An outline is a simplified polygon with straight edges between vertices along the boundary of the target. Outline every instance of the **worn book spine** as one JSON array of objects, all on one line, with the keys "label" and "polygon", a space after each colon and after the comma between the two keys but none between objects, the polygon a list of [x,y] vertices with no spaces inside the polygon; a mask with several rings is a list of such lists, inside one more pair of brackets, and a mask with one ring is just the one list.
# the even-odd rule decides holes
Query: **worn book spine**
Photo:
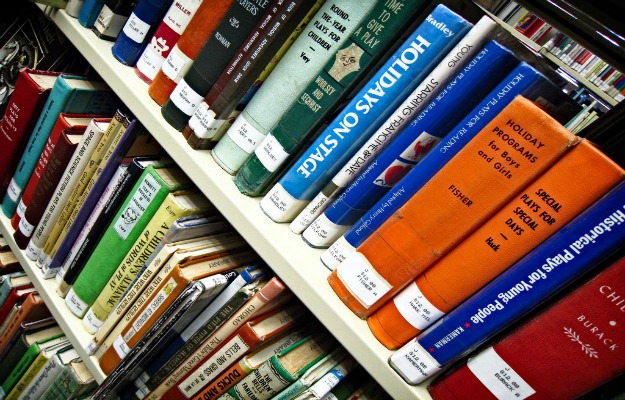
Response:
[{"label": "worn book spine", "polygon": [[211,153],[218,164],[229,173],[234,174],[258,146],[296,99],[299,94],[315,77],[339,47],[343,44],[376,2],[369,2],[365,4],[356,4],[346,1],[332,0],[326,2],[318,11],[302,33],[282,58],[279,63],[229,129],[226,135],[222,137]]},{"label": "worn book spine", "polygon": [[[328,181],[323,180],[312,183],[315,188],[321,183],[321,190],[291,224],[291,230],[300,234],[341,192],[346,187],[351,183],[360,172],[367,168],[374,158],[407,126],[410,119],[414,117],[443,89],[445,84],[476,54],[481,50],[489,35],[496,27],[496,23],[485,15],[450,51],[421,82],[371,135],[358,142],[360,147],[355,151],[346,152],[352,156],[345,162],[347,157],[343,156],[337,160],[342,166],[334,170],[336,174]],[[317,246],[317,242],[310,240],[307,244]]]},{"label": "worn book spine", "polygon": [[0,352],[3,351],[13,336],[18,330],[22,322],[30,320],[35,320],[44,318],[51,315],[42,298],[35,292],[29,294],[23,302],[21,306],[17,311],[15,315],[9,322],[6,328],[0,337]]},{"label": "worn book spine", "polygon": [[23,150],[39,114],[51,91],[51,87],[45,81],[56,78],[60,73],[38,71],[25,68],[19,75],[15,83],[15,87],[7,105],[3,117],[0,121],[0,146],[2,150],[0,154],[0,190],[3,192],[9,183],[10,178],[15,170],[16,159]]},{"label": "worn book spine", "polygon": [[[465,399],[467,393],[484,398],[497,398],[503,393],[509,393],[516,398],[531,396],[537,398],[577,398],[611,380],[625,371],[625,360],[623,343],[617,327],[623,323],[624,310],[622,305],[623,281],[625,274],[625,259],[621,258],[572,292],[567,293],[554,303],[489,347],[481,351],[457,369],[431,384],[427,389],[438,399]],[[502,369],[506,374],[505,380],[501,378]]]},{"label": "worn book spine", "polygon": [[148,166],[118,211],[81,271],[65,299],[72,313],[82,318],[115,270],[154,214],[169,192],[177,188],[166,183],[154,167]]},{"label": "worn book spine", "polygon": [[361,318],[366,318],[477,228],[566,152],[577,142],[576,137],[531,101],[518,95],[507,107],[488,123],[484,129],[472,140],[433,177],[353,253],[333,271],[329,278],[330,285],[342,301]]},{"label": "worn book spine", "polygon": [[68,15],[72,17],[77,18],[80,11],[85,2],[85,0],[70,0],[66,3],[68,4],[65,6],[65,11]]},{"label": "worn book spine", "polygon": [[511,52],[496,42],[491,41],[478,52],[473,59],[468,61],[454,78],[450,79],[448,83],[396,137],[390,144],[375,157],[368,167],[353,174],[353,181],[312,223],[303,233],[303,239],[314,247],[327,247],[336,240],[407,173],[424,158],[454,125],[459,121],[491,91],[520,62]]},{"label": "worn book spine", "polygon": [[391,2],[379,2],[362,21],[349,38],[336,52],[334,56],[302,92],[276,125],[264,139],[251,157],[247,159],[235,177],[234,182],[242,193],[254,196],[261,195],[273,181],[289,157],[299,150],[355,85],[361,80],[388,50],[397,37],[402,34],[424,3],[420,1]]},{"label": "worn book spine", "polygon": [[526,255],[505,272],[412,341],[404,345],[391,356],[389,363],[408,383],[417,384],[439,373],[441,369],[473,351],[576,280],[599,266],[622,247],[625,242],[625,203],[622,196],[625,191],[625,184],[621,183],[602,198]]},{"label": "worn book spine", "polygon": [[[521,192],[511,201],[445,256],[368,319],[368,324],[374,334],[386,347],[394,349],[403,345],[441,317],[456,307],[542,242],[602,196],[623,179],[625,171],[587,141],[582,141]],[[575,181],[577,185],[561,185],[568,181]]]},{"label": "worn book spine", "polygon": [[203,0],[174,0],[167,12],[149,40],[149,42],[139,57],[134,68],[138,76],[147,83],[151,83],[162,66],[165,60],[198,9]]},{"label": "worn book spine", "polygon": [[114,57],[124,65],[134,66],[160,22],[171,5],[172,0],[142,0],[138,1],[112,47],[111,51]]},{"label": "worn book spine", "polygon": [[[322,262],[331,269],[335,268],[376,230],[415,193],[474,137],[483,129],[486,124],[519,94],[538,102],[546,101],[550,106],[546,110],[574,110],[566,104],[571,99],[567,96],[562,96],[562,91],[527,63],[522,62],[509,74],[474,108],[452,129],[448,132],[427,157],[422,160],[355,223],[346,234],[339,238],[322,256]],[[571,112],[550,113],[555,118],[563,124],[575,113]]]},{"label": "worn book spine", "polygon": [[84,3],[80,9],[77,18],[79,23],[86,28],[92,28],[103,7],[106,0],[84,0]]},{"label": "worn book spine", "polygon": [[69,358],[79,359],[79,357],[75,350],[68,345],[68,348],[59,350],[57,353],[51,356],[31,382],[24,390],[21,396],[21,400],[35,400],[40,398],[48,387],[51,386],[54,380],[61,372],[66,364],[70,361]]},{"label": "worn book spine", "polygon": [[[320,179],[329,179],[341,165],[339,158],[346,156],[336,149],[342,149],[350,157],[349,148],[353,151],[359,147],[397,107],[402,100],[424,79],[445,55],[462,37],[470,28],[470,23],[446,7],[439,5],[432,11],[403,44],[366,83],[353,98],[293,164],[261,201],[261,208],[274,222],[290,222],[302,208],[319,190],[324,183],[315,186],[314,182]],[[447,33],[436,28],[433,21],[441,21],[450,29]]]},{"label": "worn book spine", "polygon": [[166,102],[180,80],[188,70],[193,61],[235,0],[216,0],[214,1],[203,1],[191,19],[178,40],[163,63],[161,70],[157,73],[148,89],[148,93],[157,104],[162,105]]},{"label": "worn book spine", "polygon": [[218,140],[217,135],[224,128],[232,113],[238,111],[240,103],[248,91],[262,83],[263,71],[278,62],[284,47],[288,47],[295,41],[306,25],[322,5],[323,1],[305,2],[298,0],[289,1],[280,0],[275,4],[278,8],[276,15],[270,14],[266,15],[259,25],[258,36],[254,37],[254,31],[225,69],[189,120],[183,131],[183,135],[191,147],[195,149],[212,149]]},{"label": "worn book spine", "polygon": [[[176,129],[182,131],[187,122],[217,80],[232,58],[243,44],[252,30],[259,32],[256,26],[266,13],[273,15],[277,9],[271,1],[258,2],[255,7],[249,7],[248,3],[235,2],[230,8],[195,58],[193,62],[161,109],[161,113],[166,121]],[[231,24],[231,20],[237,20],[238,24]]]},{"label": "worn book spine", "polygon": [[133,9],[137,4],[139,0],[107,0],[101,10],[93,26],[92,30],[98,38],[114,42],[122,30],[126,22],[130,16]]}]

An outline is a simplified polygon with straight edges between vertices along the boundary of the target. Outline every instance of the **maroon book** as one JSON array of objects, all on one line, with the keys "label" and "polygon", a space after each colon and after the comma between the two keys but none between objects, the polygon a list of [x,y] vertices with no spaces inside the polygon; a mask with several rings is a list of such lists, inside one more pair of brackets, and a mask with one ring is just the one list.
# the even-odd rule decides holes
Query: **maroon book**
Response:
[{"label": "maroon book", "polygon": [[0,193],[4,192],[12,176],[22,150],[34,127],[42,108],[59,73],[26,69],[18,76],[13,92],[6,107],[4,115],[0,121]]},{"label": "maroon book", "polygon": [[47,208],[48,203],[52,197],[57,186],[79,142],[85,131],[85,126],[79,126],[66,129],[60,132],[59,137],[53,151],[51,152],[50,157],[38,183],[20,221],[19,225],[13,235],[16,243],[20,249],[25,249],[29,242],[33,232]]},{"label": "maroon book", "polygon": [[517,328],[491,347],[480,352],[461,367],[435,381],[428,389],[435,399],[570,399],[575,398],[607,382],[625,371],[625,256],[567,295]]}]

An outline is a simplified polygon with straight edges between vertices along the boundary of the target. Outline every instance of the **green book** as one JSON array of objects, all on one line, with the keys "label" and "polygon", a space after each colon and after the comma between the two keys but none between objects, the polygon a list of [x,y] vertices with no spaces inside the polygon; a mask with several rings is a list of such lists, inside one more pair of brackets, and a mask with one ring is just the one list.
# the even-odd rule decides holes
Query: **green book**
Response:
[{"label": "green book", "polygon": [[75,360],[66,365],[47,390],[41,395],[40,400],[54,400],[58,399],[69,400],[86,397],[88,393],[92,392],[97,386],[97,382],[83,362],[80,360]]},{"label": "green book", "polygon": [[415,22],[415,17],[427,3],[423,0],[403,0],[391,2],[378,2],[351,35],[304,90],[298,94],[297,99],[243,165],[235,177],[234,182],[242,193],[253,196],[261,195],[276,178],[283,169],[289,157],[297,152],[317,130],[347,95],[374,67],[389,51],[394,50],[394,43],[402,41],[397,38],[406,32],[408,25]]},{"label": "green book", "polygon": [[234,174],[276,124],[292,103],[297,100],[297,96],[315,77],[334,53],[340,47],[375,4],[382,1],[355,2],[348,0],[329,0],[318,11],[302,33],[290,48],[227,132],[220,140],[211,153],[216,162],[227,172]]},{"label": "green book", "polygon": [[134,186],[96,246],[66,297],[65,301],[72,313],[82,318],[93,303],[106,284],[170,192],[193,186],[188,178],[178,167],[166,168],[156,168],[152,166],[148,166]]},{"label": "green book", "polygon": [[231,397],[238,400],[253,398],[261,400],[271,398],[282,391],[289,385],[294,382],[331,352],[337,345],[336,341],[328,334],[321,334],[308,336],[273,356],[227,391],[226,399]]}]

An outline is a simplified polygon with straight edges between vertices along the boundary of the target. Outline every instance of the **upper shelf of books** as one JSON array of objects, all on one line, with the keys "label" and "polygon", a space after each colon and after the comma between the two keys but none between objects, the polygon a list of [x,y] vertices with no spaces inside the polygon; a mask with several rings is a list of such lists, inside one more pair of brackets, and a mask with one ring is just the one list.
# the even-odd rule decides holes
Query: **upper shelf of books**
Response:
[{"label": "upper shelf of books", "polygon": [[[259,199],[247,197],[239,193],[230,176],[219,167],[207,151],[192,150],[180,132],[176,131],[162,118],[159,107],[148,95],[147,86],[134,72],[131,67],[124,66],[111,55],[112,43],[99,39],[88,29],[84,28],[63,11],[51,11],[50,17],[124,102],[131,111],[163,146],[171,156],[247,241],[327,328],[385,390],[394,398],[430,398],[424,385],[415,387],[406,384],[390,367],[387,362],[391,352],[378,343],[362,320],[358,318],[342,304],[327,283],[329,272],[321,263],[319,259],[321,252],[311,248],[290,231],[287,224],[276,224],[264,215],[259,206]],[[83,329],[78,325],[74,329]]]}]

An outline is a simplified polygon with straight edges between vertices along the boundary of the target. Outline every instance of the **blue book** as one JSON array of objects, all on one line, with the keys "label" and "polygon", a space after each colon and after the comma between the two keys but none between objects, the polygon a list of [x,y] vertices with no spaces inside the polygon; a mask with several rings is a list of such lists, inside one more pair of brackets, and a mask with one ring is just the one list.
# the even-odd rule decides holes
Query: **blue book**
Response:
[{"label": "blue book", "polygon": [[520,61],[507,49],[494,41],[490,41],[448,84],[444,90],[433,100],[410,123],[373,161],[336,200],[331,203],[325,210],[303,233],[303,239],[313,247],[327,247],[343,234],[367,211],[427,154],[444,135],[498,84]]},{"label": "blue book", "polygon": [[93,28],[94,24],[102,9],[106,0],[85,0],[78,14],[77,18],[79,23],[83,26],[87,28]]},{"label": "blue book", "polygon": [[152,36],[171,4],[173,0],[141,0],[137,4],[114,43],[112,50],[113,56],[123,64],[131,66],[135,65]]},{"label": "blue book", "polygon": [[548,113],[557,120],[562,123],[574,116],[579,106],[543,75],[525,62],[522,62],[494,89],[459,123],[425,157],[353,225],[347,233],[340,238],[322,254],[322,261],[328,268],[333,269],[341,262],[380,226],[424,185],[436,172],[486,126],[489,121],[514,99],[518,94],[536,102],[540,102]]},{"label": "blue book", "polygon": [[12,179],[2,203],[2,211],[10,219],[17,207],[23,190],[33,171],[58,116],[61,112],[77,114],[89,114],[112,115],[119,104],[116,96],[104,82],[91,81],[84,77],[61,74],[57,78],[48,98],[45,103],[20,159]]},{"label": "blue book", "polygon": [[520,260],[508,270],[412,341],[401,348],[390,357],[389,364],[410,384],[418,384],[436,374],[445,366],[463,357],[514,323],[568,285],[600,264],[625,245],[625,183],[621,183],[602,198]]},{"label": "blue book", "polygon": [[350,157],[388,118],[399,105],[424,79],[462,38],[471,27],[469,22],[443,5],[438,5],[425,20],[354,97],[341,112],[288,170],[280,180],[261,201],[261,208],[275,222],[284,222],[292,220],[308,201],[312,199]]},{"label": "blue book", "polygon": [[168,338],[167,346],[159,352],[155,358],[151,358],[147,365],[142,365],[143,369],[143,373],[135,380],[135,386],[140,389],[144,389],[152,377],[185,345],[186,341],[193,337],[196,332],[203,327],[206,322],[211,320],[221,309],[229,303],[230,299],[247,286],[256,282],[267,275],[268,269],[257,265],[252,265],[239,272],[238,276],[205,308],[199,314],[194,317],[193,321],[187,321],[187,326],[179,326]]}]

